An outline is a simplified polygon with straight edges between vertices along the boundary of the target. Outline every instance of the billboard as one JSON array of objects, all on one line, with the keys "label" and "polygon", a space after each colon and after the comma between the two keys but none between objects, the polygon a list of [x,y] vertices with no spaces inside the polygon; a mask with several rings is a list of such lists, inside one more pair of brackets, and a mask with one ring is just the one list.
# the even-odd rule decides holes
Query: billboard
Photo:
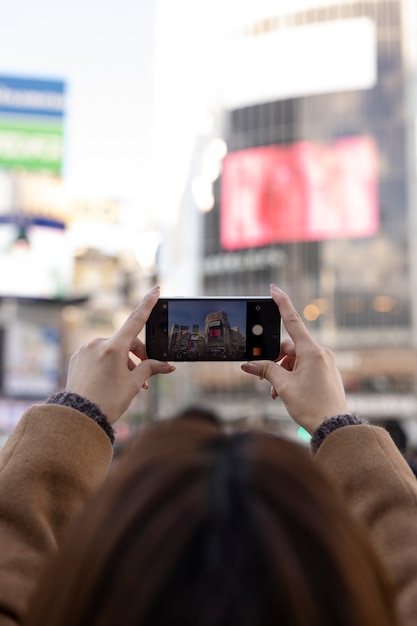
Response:
[{"label": "billboard", "polygon": [[74,260],[71,241],[64,229],[42,224],[41,219],[11,223],[1,223],[2,218],[0,215],[0,296],[44,298],[59,299],[64,297],[71,291],[73,276]]},{"label": "billboard", "polygon": [[[233,25],[232,35],[225,44],[220,68],[221,96],[224,107],[231,110],[261,103],[314,94],[342,92],[352,90],[373,88],[377,81],[376,26],[373,20],[365,16],[348,19],[336,19],[284,28],[278,28],[278,20],[265,22],[270,27],[262,32],[263,21],[255,21],[240,30]],[[279,3],[275,2],[272,15],[277,15]]]},{"label": "billboard", "polygon": [[27,117],[34,115],[38,115],[43,117],[62,118],[64,114],[64,85],[63,81],[48,80],[0,75],[0,114],[9,113],[16,114]]},{"label": "billboard", "polygon": [[221,184],[221,245],[227,250],[256,247],[278,243],[318,240],[346,237],[366,237],[374,235],[378,228],[377,171],[377,150],[374,140],[367,135],[342,138],[329,143],[301,142],[289,145],[267,146],[229,153],[224,161]]},{"label": "billboard", "polygon": [[22,169],[60,174],[62,166],[63,140],[63,132],[62,128],[34,123],[17,123],[13,121],[9,122],[0,119],[0,166],[9,169]]},{"label": "billboard", "polygon": [[0,75],[0,167],[7,169],[21,169],[38,172],[39,171],[60,174],[62,168],[63,146],[63,125],[65,98],[65,85],[63,81],[47,80]]},{"label": "billboard", "polygon": [[[59,383],[61,350],[60,343],[59,317],[57,317],[54,324],[51,319],[37,319],[36,313],[32,318],[16,319],[5,334],[4,347],[2,355],[2,382],[1,389],[2,395],[18,398],[23,397],[44,397],[58,389]],[[43,310],[43,315],[48,318]]]}]

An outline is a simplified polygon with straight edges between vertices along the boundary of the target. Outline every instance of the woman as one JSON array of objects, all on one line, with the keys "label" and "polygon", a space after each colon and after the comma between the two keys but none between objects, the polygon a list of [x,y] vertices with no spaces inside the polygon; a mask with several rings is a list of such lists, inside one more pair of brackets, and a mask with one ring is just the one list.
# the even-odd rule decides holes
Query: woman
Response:
[{"label": "woman", "polygon": [[[225,435],[215,420],[203,420],[193,414],[148,427],[140,436],[133,451],[121,456],[109,478],[105,477],[111,461],[112,426],[152,374],[174,371],[169,364],[148,360],[138,335],[159,296],[158,288],[149,293],[113,338],[96,340],[82,347],[70,361],[66,390],[51,397],[46,404],[35,406],[24,416],[0,456],[0,624],[117,626],[192,623],[199,626],[267,624],[310,625],[411,625],[417,623],[417,554],[411,547],[417,544],[417,491],[415,478],[385,430],[369,426],[349,413],[341,380],[332,353],[315,344],[286,294],[274,286],[270,289],[289,335],[283,342],[279,363],[259,362],[242,365],[244,370],[271,382],[273,398],[280,396],[293,419],[313,434],[315,461],[298,445],[261,432]],[[140,358],[138,366],[130,359],[130,352]]]},{"label": "woman", "polygon": [[162,626],[267,626],[271,625],[306,626],[392,626],[397,624],[393,590],[375,554],[365,529],[352,519],[340,494],[299,445],[262,432],[223,433],[213,424],[192,415],[148,427],[89,505],[36,594],[27,624],[31,626]]}]

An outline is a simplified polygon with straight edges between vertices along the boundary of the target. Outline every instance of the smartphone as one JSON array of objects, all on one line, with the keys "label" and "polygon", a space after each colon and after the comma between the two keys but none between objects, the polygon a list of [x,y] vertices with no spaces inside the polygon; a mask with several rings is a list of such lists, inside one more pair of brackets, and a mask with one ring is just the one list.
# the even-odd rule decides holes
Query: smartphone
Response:
[{"label": "smartphone", "polygon": [[151,313],[146,325],[146,351],[148,358],[173,361],[220,361],[275,360],[279,357],[281,328],[281,319],[278,307],[270,297],[210,297],[188,298],[177,298],[160,298]]}]

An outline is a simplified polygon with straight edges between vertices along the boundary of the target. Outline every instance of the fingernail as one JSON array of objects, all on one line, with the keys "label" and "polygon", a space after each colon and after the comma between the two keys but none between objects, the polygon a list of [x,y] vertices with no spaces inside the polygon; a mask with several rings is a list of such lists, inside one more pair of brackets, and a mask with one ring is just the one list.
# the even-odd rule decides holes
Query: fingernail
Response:
[{"label": "fingernail", "polygon": [[160,290],[160,286],[157,285],[152,288],[151,293],[154,294],[158,293]]},{"label": "fingernail", "polygon": [[271,284],[270,287],[271,290],[278,292],[278,293],[282,291],[279,287],[274,284]]},{"label": "fingernail", "polygon": [[257,373],[258,369],[257,365],[253,363],[249,362],[247,363],[242,364],[241,368],[245,370],[250,372]]},{"label": "fingernail", "polygon": [[165,363],[161,365],[161,373],[169,373],[175,371],[176,368],[170,364],[169,363]]}]

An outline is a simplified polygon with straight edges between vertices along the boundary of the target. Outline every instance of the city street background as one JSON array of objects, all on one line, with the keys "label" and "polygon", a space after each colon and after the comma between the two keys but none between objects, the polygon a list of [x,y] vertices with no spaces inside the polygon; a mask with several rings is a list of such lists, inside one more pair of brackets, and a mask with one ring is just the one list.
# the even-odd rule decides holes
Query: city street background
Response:
[{"label": "city street background", "polygon": [[[272,281],[288,291],[312,334],[335,352],[352,409],[376,423],[401,425],[411,445],[417,445],[417,4],[412,0],[170,0],[61,2],[17,0],[0,7],[0,427],[6,435],[27,404],[64,385],[68,357],[84,340],[113,333],[148,289],[159,282],[163,296],[265,296]],[[206,403],[233,422],[261,422],[292,437],[301,438],[280,402],[271,402],[266,381],[248,380],[237,363],[179,365],[175,375],[152,380],[149,392],[140,394],[121,424],[118,438],[126,437],[143,421],[162,418],[190,403]]]}]

